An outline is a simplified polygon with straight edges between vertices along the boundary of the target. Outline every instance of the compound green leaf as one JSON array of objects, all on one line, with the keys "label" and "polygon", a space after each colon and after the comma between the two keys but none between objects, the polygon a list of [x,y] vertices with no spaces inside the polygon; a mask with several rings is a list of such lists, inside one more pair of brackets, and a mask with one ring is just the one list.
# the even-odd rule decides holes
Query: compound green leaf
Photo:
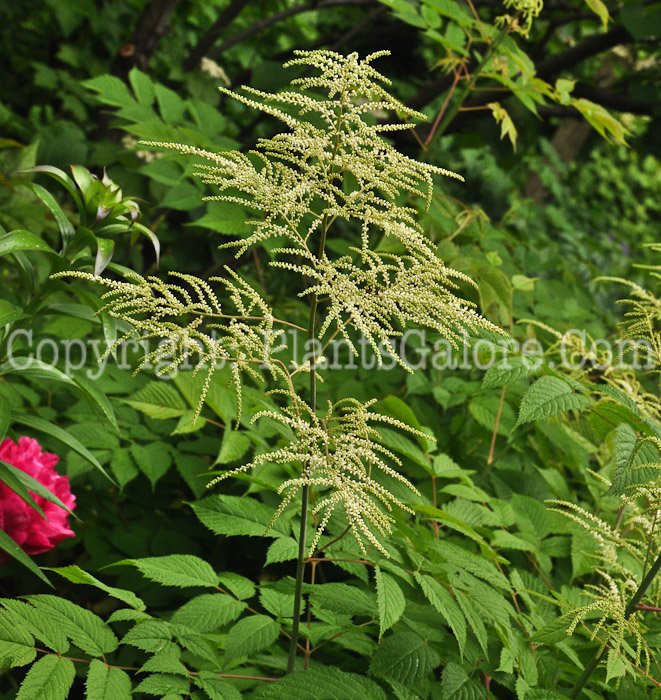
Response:
[{"label": "compound green leaf", "polygon": [[414,575],[416,580],[419,584],[426,598],[439,613],[443,616],[452,630],[457,642],[461,656],[463,657],[466,639],[466,623],[462,613],[452,594],[440,583],[430,576],[425,575],[415,572]]},{"label": "compound green leaf", "polygon": [[23,629],[40,641],[47,647],[58,654],[65,654],[69,649],[69,641],[57,622],[47,615],[40,614],[35,607],[24,601],[13,599],[3,599],[1,602],[11,618],[16,630]]},{"label": "compound green leaf", "polygon": [[517,425],[533,421],[546,419],[563,412],[574,410],[582,411],[588,408],[591,404],[590,398],[584,394],[578,393],[564,380],[554,376],[543,376],[533,383],[524,395],[521,402],[518,421]]},{"label": "compound green leaf", "polygon": [[107,585],[89,573],[81,569],[75,565],[71,565],[64,567],[44,567],[44,569],[55,572],[73,583],[91,585],[105,592],[110,596],[115,598],[125,603],[136,610],[145,610],[145,605],[143,601],[131,591],[113,587]]},{"label": "compound green leaf", "polygon": [[318,584],[314,586],[310,593],[310,599],[313,604],[332,611],[351,615],[376,616],[378,609],[372,594],[346,583],[334,583]]},{"label": "compound green leaf", "polygon": [[15,700],[66,700],[75,676],[75,667],[71,660],[53,655],[47,655],[35,662],[28,672],[17,695]]},{"label": "compound green leaf", "polygon": [[466,672],[463,667],[451,662],[445,666],[443,670],[441,686],[442,697],[446,700],[486,700],[487,696],[486,688],[481,684],[471,679]]},{"label": "compound green leaf", "polygon": [[182,555],[175,554],[166,556],[135,559],[125,559],[112,565],[130,565],[134,566],[147,578],[163,585],[185,588],[190,587],[201,587],[216,588],[218,584],[218,576],[207,562],[193,555]]},{"label": "compound green leaf", "polygon": [[127,404],[153,418],[160,419],[166,419],[183,416],[188,407],[183,398],[175,387],[165,381],[152,381],[123,401]]},{"label": "compound green leaf", "polygon": [[469,598],[461,593],[456,596],[456,600],[464,615],[469,627],[474,634],[485,656],[488,657],[487,647],[488,643],[488,638],[486,629],[479,610],[473,605]]},{"label": "compound green leaf", "polygon": [[246,603],[240,602],[225,594],[217,593],[215,594],[203,594],[196,597],[186,603],[174,613],[171,619],[173,623],[187,626],[201,633],[215,632],[221,627],[238,618],[241,613],[246,607]]},{"label": "compound green leaf", "polygon": [[100,657],[115,650],[118,645],[118,641],[112,630],[106,625],[102,619],[89,610],[85,609],[66,599],[52,595],[40,594],[24,597],[28,602],[35,606],[38,614],[49,616],[60,628],[63,633],[78,647],[91,656]]},{"label": "compound green leaf", "polygon": [[0,610],[0,664],[3,669],[23,666],[32,662],[36,656],[34,645],[35,641],[32,635],[24,625],[17,624],[15,616],[5,610]]},{"label": "compound green leaf", "polygon": [[130,700],[132,692],[132,685],[129,675],[123,670],[116,668],[110,668],[104,663],[95,659],[90,664],[86,680],[86,700]]},{"label": "compound green leaf", "polygon": [[272,508],[250,497],[227,496],[222,494],[208,497],[190,505],[201,522],[216,534],[225,535],[238,535],[278,537],[289,536],[289,531],[283,519],[278,519],[266,533],[266,529],[275,513]]},{"label": "compound green leaf", "polygon": [[639,440],[635,431],[629,423],[620,423],[613,432],[614,455],[615,467],[611,487],[607,493],[621,496],[629,486],[652,481],[658,478],[661,462],[661,458],[652,443]]},{"label": "compound green leaf", "polygon": [[190,685],[188,679],[178,675],[157,673],[147,677],[135,688],[135,692],[140,692],[152,695],[160,696],[164,698],[170,695],[174,697],[181,697],[181,695],[188,695],[190,691]]},{"label": "compound green leaf", "polygon": [[277,539],[269,546],[265,563],[265,565],[293,560],[297,558],[298,550],[298,543],[292,537],[283,537]]},{"label": "compound green leaf", "polygon": [[233,686],[230,682],[217,676],[211,672],[205,671],[201,671],[198,676],[193,678],[193,682],[206,693],[210,700],[241,700],[242,696],[238,689]]},{"label": "compound green leaf", "polygon": [[507,356],[501,361],[488,369],[483,378],[482,385],[485,388],[492,388],[511,385],[520,379],[526,378],[539,373],[540,369],[537,362],[538,358],[533,358],[526,356]]},{"label": "compound green leaf", "polygon": [[397,622],[402,615],[404,611],[406,603],[404,596],[396,580],[391,576],[383,572],[379,566],[375,566],[375,574],[377,594],[377,601],[380,627],[379,636],[380,637]]},{"label": "compound green leaf", "polygon": [[289,674],[279,681],[266,685],[256,696],[257,700],[387,700],[385,692],[374,681],[356,674],[344,672],[335,667],[327,666]]},{"label": "compound green leaf", "polygon": [[225,648],[227,658],[233,658],[248,657],[272,645],[276,640],[279,634],[279,624],[270,617],[263,615],[256,615],[240,620],[227,635]]},{"label": "compound green leaf", "polygon": [[397,629],[393,635],[386,638],[375,651],[370,667],[370,673],[383,678],[401,683],[408,687],[415,687],[425,680],[440,663],[439,655],[428,646],[426,641],[420,636],[412,632]]}]

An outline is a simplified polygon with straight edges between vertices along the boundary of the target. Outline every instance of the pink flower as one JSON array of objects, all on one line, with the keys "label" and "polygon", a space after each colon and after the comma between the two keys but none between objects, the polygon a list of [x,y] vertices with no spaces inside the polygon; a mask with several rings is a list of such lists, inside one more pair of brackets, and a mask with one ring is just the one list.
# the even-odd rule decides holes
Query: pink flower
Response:
[{"label": "pink flower", "polygon": [[[32,555],[48,551],[62,540],[75,534],[69,527],[68,514],[64,509],[31,492],[31,494],[46,516],[47,521],[5,484],[0,481],[0,529],[10,536],[25,552]],[[72,511],[75,504],[75,496],[71,493],[68,477],[59,475],[54,469],[59,459],[57,455],[43,452],[37,440],[27,437],[19,437],[18,445],[10,439],[5,439],[0,445],[0,459],[18,468],[38,481],[61,500]],[[0,551],[0,564],[5,562],[10,558]]]}]

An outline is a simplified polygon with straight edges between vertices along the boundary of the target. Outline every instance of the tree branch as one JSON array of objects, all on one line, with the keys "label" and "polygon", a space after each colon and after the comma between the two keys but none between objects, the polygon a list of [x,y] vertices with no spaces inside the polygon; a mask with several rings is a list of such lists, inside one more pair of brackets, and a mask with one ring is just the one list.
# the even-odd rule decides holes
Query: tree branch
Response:
[{"label": "tree branch", "polygon": [[623,43],[630,43],[634,41],[623,25],[618,25],[611,30],[603,34],[592,35],[576,46],[565,51],[554,55],[536,64],[536,76],[546,80],[552,77],[592,56]]},{"label": "tree branch", "polygon": [[185,60],[183,66],[184,70],[187,71],[194,69],[209,50],[248,3],[248,0],[232,0],[228,6],[221,12],[218,18],[214,23],[200,39],[198,43]]},{"label": "tree branch", "polygon": [[149,61],[155,52],[162,37],[167,33],[169,20],[180,0],[152,0],[137,21],[131,43],[125,45],[113,63],[112,73],[121,77],[125,77],[133,66],[137,66],[142,71],[147,72]]},{"label": "tree branch", "polygon": [[361,33],[364,28],[368,26],[386,12],[388,8],[384,5],[381,5],[366,15],[347,32],[333,43],[330,49],[334,51],[339,51],[342,47],[350,42]]},{"label": "tree branch", "polygon": [[[606,33],[590,36],[580,44],[565,51],[554,55],[536,64],[536,76],[542,79],[548,80],[563,71],[594,55],[602,52],[619,44],[632,42],[633,40],[624,27],[620,25]],[[444,75],[427,84],[412,98],[408,101],[407,105],[414,109],[420,109],[452,86],[453,75]],[[469,72],[474,68],[475,61],[471,61],[467,67]],[[495,96],[491,93],[489,99],[485,100],[484,104],[493,100]],[[503,94],[500,90],[496,99],[502,99]],[[481,99],[479,104],[484,103]]]},{"label": "tree branch", "polygon": [[582,97],[603,106],[622,112],[629,112],[634,114],[647,115],[652,115],[654,110],[658,108],[658,103],[634,98],[628,95],[619,93],[612,93],[602,89],[593,88],[577,83],[575,86],[572,94],[578,97]]},{"label": "tree branch", "polygon": [[273,15],[264,18],[234,35],[219,46],[213,49],[208,52],[209,57],[216,58],[225,51],[244,40],[283,20],[301,13],[345,5],[356,5],[361,6],[374,4],[374,0],[318,0],[286,9]]}]

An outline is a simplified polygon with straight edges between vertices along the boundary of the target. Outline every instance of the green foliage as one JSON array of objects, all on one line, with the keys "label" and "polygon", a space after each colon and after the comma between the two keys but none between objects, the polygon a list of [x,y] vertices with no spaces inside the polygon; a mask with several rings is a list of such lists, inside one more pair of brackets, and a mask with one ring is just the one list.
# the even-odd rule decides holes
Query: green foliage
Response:
[{"label": "green foliage", "polygon": [[[34,433],[59,460],[77,496],[77,537],[34,559],[5,539],[3,548],[24,565],[7,563],[0,626],[1,697],[216,699],[246,697],[549,700],[578,696],[582,668],[592,672],[581,697],[622,700],[657,697],[659,641],[657,579],[646,581],[658,549],[658,306],[655,279],[633,263],[650,264],[660,198],[654,119],[606,112],[599,102],[606,95],[649,115],[659,77],[650,39],[658,32],[658,8],[627,1],[619,10],[591,1],[583,8],[527,4],[469,6],[435,0],[318,6],[296,15],[286,3],[246,3],[234,19],[226,13],[241,3],[180,3],[151,59],[126,31],[159,40],[138,18],[139,4],[77,2],[22,3],[0,29],[0,52],[8,66],[0,114],[0,194],[0,437]],[[319,185],[335,124],[323,120],[325,85],[297,93],[271,54],[303,45],[369,55],[376,40],[396,53],[383,59],[399,120],[424,112],[429,124],[399,131],[373,94],[349,104],[362,123],[343,124],[345,173],[327,182],[323,197],[297,200],[306,172]],[[632,292],[618,337],[649,339],[648,370],[614,366],[591,340],[615,336],[615,283],[589,281],[598,275],[623,281]],[[146,354],[120,343],[156,330],[137,312],[130,327],[109,312],[136,301],[171,327],[180,355],[165,347],[143,363],[147,376],[128,376]],[[597,131],[632,148],[601,145],[592,137],[566,166],[550,144],[556,119],[572,112],[590,120]],[[366,349],[373,365],[335,369],[330,346],[302,357],[295,340],[309,324],[311,297],[316,295],[322,343],[344,334],[340,359]],[[507,329],[520,350],[494,335],[466,342],[460,327],[442,325],[462,299],[479,305],[485,319]],[[25,360],[41,338],[99,343],[76,370],[48,353],[13,368],[9,355]],[[294,632],[295,566],[301,538],[308,544],[296,671],[286,675],[288,639]],[[114,297],[48,277],[65,269],[97,274],[112,255],[106,274],[116,280],[135,268]],[[211,372],[215,322],[225,331],[244,313],[258,334],[272,321],[273,337],[248,349],[248,328],[225,335],[220,353],[231,361]],[[425,178],[395,191],[417,159],[428,174],[449,164],[466,177],[427,198]],[[199,167],[137,145],[136,138],[180,143],[218,158]],[[268,211],[253,208],[252,191],[223,189],[227,161],[257,176]],[[364,247],[351,197],[361,178],[376,221]],[[193,46],[222,14],[224,33],[197,70]],[[304,204],[316,217],[336,216],[321,264],[314,216],[298,218]],[[2,480],[30,503],[37,487],[1,465]],[[612,35],[623,44],[575,65],[566,60]],[[356,483],[368,486],[359,505],[372,543],[359,523],[346,533]],[[216,90],[218,82],[256,87],[241,103]],[[531,170],[540,176],[547,202],[524,200]],[[49,570],[65,606],[39,595]],[[162,275],[154,269],[158,254],[140,222],[160,235]],[[242,341],[246,366],[232,375],[235,339]],[[273,138],[273,110],[295,128]],[[355,153],[371,159],[383,152],[364,172],[348,167]],[[456,365],[437,367],[430,349],[436,343]],[[230,475],[220,496],[205,493],[211,479]],[[305,488],[310,494],[309,523],[295,506]],[[377,349],[361,347],[360,322],[371,334]],[[221,277],[211,294],[193,280]],[[173,382],[154,376],[177,360]],[[387,232],[386,213],[410,230]],[[404,333],[411,321],[424,325],[427,336]],[[316,369],[317,406],[305,388]],[[205,179],[218,199],[202,204]],[[275,346],[275,378],[263,361]],[[571,328],[588,330],[584,340],[562,335]],[[310,242],[309,254],[282,215]],[[390,342],[403,362],[391,369]],[[541,349],[529,355],[523,343],[535,340]],[[75,162],[99,169],[96,179]],[[283,8],[287,17],[263,24]],[[253,115],[254,98],[267,114]],[[546,73],[559,57],[564,69]],[[324,330],[324,312],[337,314]]]}]

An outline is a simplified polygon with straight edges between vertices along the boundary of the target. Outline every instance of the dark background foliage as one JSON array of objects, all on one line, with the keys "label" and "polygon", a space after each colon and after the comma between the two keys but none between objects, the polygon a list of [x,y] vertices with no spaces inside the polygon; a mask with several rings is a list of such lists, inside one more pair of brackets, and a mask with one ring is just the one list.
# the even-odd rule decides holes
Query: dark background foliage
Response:
[{"label": "dark background foliage", "polygon": [[[207,190],[191,176],[191,164],[167,154],[159,158],[136,142],[142,138],[187,143],[210,149],[250,149],[260,137],[270,137],[280,125],[219,93],[217,85],[278,91],[294,75],[280,66],[296,49],[325,48],[341,52],[391,51],[376,67],[393,81],[392,95],[430,117],[427,123],[397,136],[394,143],[408,155],[462,173],[467,182],[440,181],[430,210],[419,217],[445,262],[475,279],[481,291],[464,289],[488,317],[521,340],[537,335],[547,347],[554,338],[525,321],[532,318],[556,329],[585,328],[596,338],[615,334],[619,290],[592,281],[598,274],[644,279],[636,264],[652,260],[644,245],[658,240],[661,188],[659,119],[661,7],[658,2],[607,3],[611,18],[606,28],[589,6],[576,0],[547,3],[527,38],[510,36],[512,55],[527,56],[537,77],[554,86],[557,79],[576,80],[572,95],[604,107],[628,129],[625,146],[603,114],[590,126],[572,103],[547,99],[532,106],[521,84],[480,72],[480,52],[466,48],[466,36],[479,36],[479,22],[491,25],[504,11],[500,3],[321,0],[308,2],[224,0],[25,0],[16,4],[3,0],[0,31],[0,226],[32,231],[59,251],[61,229],[27,184],[32,181],[47,187],[75,226],[82,224],[71,196],[45,175],[16,175],[18,169],[45,164],[66,170],[75,163],[108,177],[141,206],[141,223],[156,233],[161,243],[160,265],[147,237],[116,236],[113,262],[148,274],[179,270],[207,278],[228,263],[265,291],[274,306],[295,315],[299,307],[280,277],[267,273],[268,246],[238,260],[216,247],[241,232],[245,216],[231,207],[201,201]],[[187,374],[168,384],[175,396],[167,419],[150,404],[154,380],[109,365],[95,385],[111,399],[120,432],[113,430],[103,412],[64,383],[46,384],[41,376],[0,375],[0,394],[15,412],[36,416],[63,428],[91,452],[119,483],[113,487],[88,461],[47,434],[39,437],[46,448],[58,453],[78,499],[76,537],[35,560],[42,566],[76,565],[145,598],[152,613],[166,616],[187,597],[179,590],[149,583],[132,567],[98,570],[119,560],[187,553],[205,558],[218,571],[231,571],[265,585],[293,575],[294,563],[287,559],[263,565],[270,539],[210,535],[189,505],[204,497],[209,469],[235,465],[254,448],[274,439],[274,428],[249,426],[249,411],[238,440],[229,433],[237,400],[219,377],[217,403],[205,407],[201,424],[189,425],[197,385]],[[435,452],[395,444],[425,499],[490,534],[506,526],[477,512],[482,492],[496,503],[555,496],[593,504],[597,493],[585,469],[603,464],[591,449],[591,428],[529,425],[512,432],[525,383],[501,395],[501,386],[483,387],[481,371],[422,368],[413,374],[346,369],[333,372],[321,396],[402,399],[438,439]],[[0,300],[29,310],[13,327],[62,338],[103,338],[103,320],[81,312],[73,319],[58,315],[48,304],[89,303],[63,284],[48,284],[47,273],[66,268],[67,261],[37,258],[36,280],[5,256],[0,259]],[[556,534],[547,555],[503,548],[517,569],[576,590],[588,579],[589,563],[568,535]],[[362,674],[377,645],[354,626],[344,646],[324,646],[319,662]],[[0,587],[5,597],[45,591],[47,586],[15,562],[0,571]],[[260,482],[226,481],[222,493],[255,498],[275,508],[277,475],[259,474]],[[112,597],[58,580],[58,593],[104,616],[118,605]],[[499,671],[497,650],[488,669],[494,698],[517,698],[512,674]],[[517,132],[515,151],[486,106],[498,100]],[[473,495],[436,476],[430,464],[448,459]],[[325,582],[367,579],[348,565],[324,570]],[[475,642],[462,662],[453,649],[450,663],[463,663],[469,674],[478,668],[479,649]],[[480,78],[460,104],[455,77],[463,72]],[[15,698],[20,672],[0,677],[4,698]],[[282,675],[283,665],[279,659],[255,662],[262,675]],[[432,670],[416,690],[423,697],[439,697]],[[599,691],[609,698],[638,698],[627,679],[619,689]],[[559,668],[571,675],[566,662],[553,659],[539,673],[548,681]],[[422,595],[411,606],[408,624],[424,623]],[[471,697],[484,697],[488,684],[477,671]],[[460,107],[441,132],[434,127],[437,114],[446,115]],[[398,544],[418,535],[402,523]],[[258,388],[249,388],[248,406],[259,406]],[[82,697],[83,679],[76,679],[70,698]],[[586,641],[578,652],[584,661],[594,648]],[[137,663],[127,648],[125,665]],[[8,435],[24,434],[18,422]]]}]

